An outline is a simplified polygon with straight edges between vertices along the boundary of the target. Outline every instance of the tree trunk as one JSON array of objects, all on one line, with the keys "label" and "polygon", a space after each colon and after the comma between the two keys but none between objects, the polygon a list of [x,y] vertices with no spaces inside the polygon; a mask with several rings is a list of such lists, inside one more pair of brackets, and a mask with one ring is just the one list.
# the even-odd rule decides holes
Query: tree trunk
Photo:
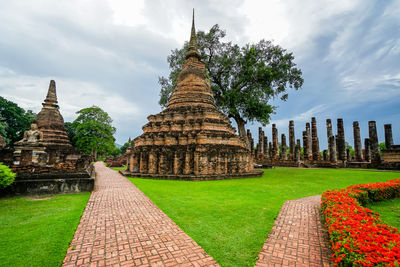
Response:
[{"label": "tree trunk", "polygon": [[247,147],[250,149],[250,141],[248,140],[245,127],[246,121],[244,120],[239,116],[232,116],[237,124],[238,128],[238,132],[240,137],[245,141]]},{"label": "tree trunk", "polygon": [[233,117],[237,124],[238,128],[238,132],[240,137],[247,137],[246,131],[245,128],[245,123],[246,123],[242,118],[238,116],[235,116]]}]

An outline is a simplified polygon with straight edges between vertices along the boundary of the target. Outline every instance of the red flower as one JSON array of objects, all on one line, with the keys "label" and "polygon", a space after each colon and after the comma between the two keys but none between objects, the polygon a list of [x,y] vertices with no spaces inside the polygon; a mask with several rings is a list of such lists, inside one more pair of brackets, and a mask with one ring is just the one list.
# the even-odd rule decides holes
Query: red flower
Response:
[{"label": "red flower", "polygon": [[325,224],[328,229],[333,252],[332,260],[335,266],[343,264],[354,264],[364,266],[374,266],[377,264],[387,266],[396,266],[400,261],[400,233],[396,228],[383,224],[380,219],[380,215],[362,206],[368,202],[398,197],[400,197],[400,179],[395,179],[382,183],[353,185],[345,189],[339,189],[323,192],[321,206]]}]

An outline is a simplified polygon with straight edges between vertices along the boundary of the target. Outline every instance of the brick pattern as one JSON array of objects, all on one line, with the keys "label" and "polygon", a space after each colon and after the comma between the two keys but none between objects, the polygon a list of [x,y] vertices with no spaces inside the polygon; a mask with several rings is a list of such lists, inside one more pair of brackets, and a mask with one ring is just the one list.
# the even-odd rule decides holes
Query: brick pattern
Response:
[{"label": "brick pattern", "polygon": [[216,262],[193,240],[186,234],[145,195],[127,179],[118,173],[107,168],[101,163],[95,163],[96,177],[95,189],[91,196],[69,248],[63,263],[63,267],[72,266],[219,266]]},{"label": "brick pattern", "polygon": [[317,267],[326,266],[330,266],[330,258],[331,252],[329,246],[328,235],[321,219],[320,205],[321,201],[321,195],[294,200],[286,201],[281,210],[257,260],[256,266],[313,266]]}]

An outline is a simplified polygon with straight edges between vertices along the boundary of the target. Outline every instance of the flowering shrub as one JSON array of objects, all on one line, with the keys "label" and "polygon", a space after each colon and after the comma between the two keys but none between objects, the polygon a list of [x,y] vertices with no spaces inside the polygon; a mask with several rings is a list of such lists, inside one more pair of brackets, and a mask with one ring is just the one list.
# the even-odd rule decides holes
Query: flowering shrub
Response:
[{"label": "flowering shrub", "polygon": [[400,197],[400,179],[395,179],[382,183],[353,185],[343,189],[339,189],[324,192],[322,196],[322,201],[321,205],[326,226],[329,232],[330,240],[332,245],[333,255],[332,260],[335,266],[400,266],[400,232],[395,228],[387,225],[382,222],[379,215],[371,210],[362,206],[369,202],[393,198]]}]

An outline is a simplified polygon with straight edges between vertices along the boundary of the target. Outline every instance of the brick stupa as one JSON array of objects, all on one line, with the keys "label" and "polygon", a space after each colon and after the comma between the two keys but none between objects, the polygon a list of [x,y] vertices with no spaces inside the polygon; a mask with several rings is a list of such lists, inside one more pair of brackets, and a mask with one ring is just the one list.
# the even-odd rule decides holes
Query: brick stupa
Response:
[{"label": "brick stupa", "polygon": [[42,104],[42,108],[31,125],[31,129],[25,132],[23,139],[15,143],[15,147],[14,156],[17,162],[20,161],[20,165],[38,164],[42,166],[48,166],[56,163],[63,162],[68,158],[80,158],[79,153],[73,148],[66,131],[64,124],[64,120],[59,110],[56,92],[56,85],[54,80],[51,80],[45,100]]},{"label": "brick stupa", "polygon": [[59,108],[56,93],[56,85],[54,80],[51,80],[50,83],[46,99],[44,101],[43,106],[41,110],[37,115],[35,121],[37,125],[39,130],[43,133],[43,142],[46,146],[71,148],[72,146],[67,134],[64,124],[64,120],[59,110]]},{"label": "brick stupa", "polygon": [[200,55],[197,49],[197,43],[193,16],[190,40],[185,62],[177,79],[177,84],[173,92],[166,109],[158,114],[148,116],[148,122],[143,128],[143,134],[134,140],[134,148],[128,151],[128,170],[127,174],[132,176],[171,179],[187,179],[194,180],[217,179],[252,176],[260,176],[262,172],[253,170],[253,163],[251,154],[243,140],[236,135],[235,130],[231,125],[229,119],[216,108],[212,91],[206,73],[205,65],[200,59]]}]

